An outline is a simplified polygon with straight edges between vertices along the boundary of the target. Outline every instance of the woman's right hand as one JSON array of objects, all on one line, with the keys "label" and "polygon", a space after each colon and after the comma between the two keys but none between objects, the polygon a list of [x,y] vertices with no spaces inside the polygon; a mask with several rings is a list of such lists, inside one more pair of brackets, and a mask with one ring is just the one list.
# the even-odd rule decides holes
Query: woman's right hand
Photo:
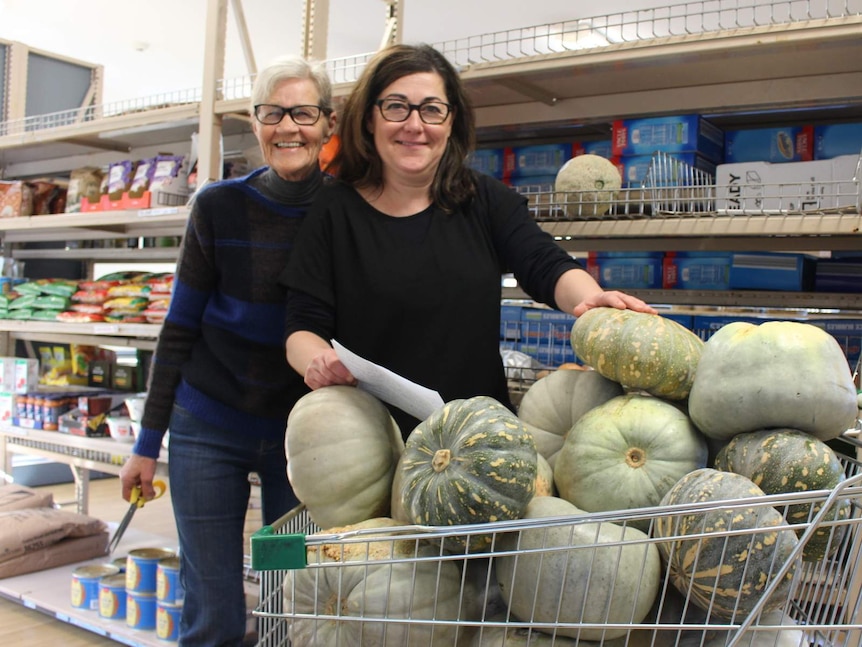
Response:
[{"label": "woman's right hand", "polygon": [[335,350],[330,347],[313,357],[307,366],[304,378],[305,383],[313,390],[326,386],[337,385],[343,385],[356,386],[357,380],[344,365],[338,357]]},{"label": "woman's right hand", "polygon": [[155,476],[157,461],[155,459],[133,454],[129,458],[121,469],[119,474],[122,485],[122,496],[126,501],[130,501],[131,493],[135,486],[140,486],[142,495],[145,500],[151,500],[157,495],[153,486],[153,480]]}]

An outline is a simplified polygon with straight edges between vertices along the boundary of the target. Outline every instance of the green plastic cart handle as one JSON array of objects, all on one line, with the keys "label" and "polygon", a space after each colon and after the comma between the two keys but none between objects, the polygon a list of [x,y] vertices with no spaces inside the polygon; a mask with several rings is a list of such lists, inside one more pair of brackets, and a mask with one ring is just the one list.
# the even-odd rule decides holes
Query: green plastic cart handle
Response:
[{"label": "green plastic cart handle", "polygon": [[307,565],[305,534],[280,534],[275,532],[271,526],[264,526],[250,537],[251,553],[251,568],[257,571],[292,570],[304,569]]}]

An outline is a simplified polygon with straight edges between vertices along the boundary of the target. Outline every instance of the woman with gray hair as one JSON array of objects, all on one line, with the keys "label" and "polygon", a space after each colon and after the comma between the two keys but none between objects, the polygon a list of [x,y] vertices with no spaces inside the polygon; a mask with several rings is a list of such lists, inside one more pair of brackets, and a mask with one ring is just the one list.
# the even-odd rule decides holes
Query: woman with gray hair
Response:
[{"label": "woman with gray hair", "polygon": [[162,442],[169,427],[169,476],[180,551],[180,580],[186,591],[179,631],[179,645],[242,645],[246,629],[246,612],[243,582],[244,528],[250,493],[249,473],[257,473],[261,481],[263,522],[269,525],[298,503],[287,479],[284,438],[287,417],[294,403],[308,391],[301,378],[287,363],[284,355],[285,289],[276,281],[290,257],[297,233],[312,199],[327,178],[317,159],[336,126],[329,80],[323,66],[295,57],[279,58],[257,75],[252,94],[252,126],[266,165],[244,177],[216,182],[202,188],[195,197],[174,278],[173,297],[155,350],[141,426],[132,455],[120,472],[124,499],[129,500],[133,488],[140,487],[145,500],[154,497],[153,479]]}]

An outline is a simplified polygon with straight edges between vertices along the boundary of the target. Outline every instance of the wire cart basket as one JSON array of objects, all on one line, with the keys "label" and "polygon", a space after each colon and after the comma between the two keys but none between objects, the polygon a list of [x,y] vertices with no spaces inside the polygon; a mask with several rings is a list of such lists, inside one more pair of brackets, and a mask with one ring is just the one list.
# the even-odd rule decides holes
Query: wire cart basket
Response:
[{"label": "wire cart basket", "polygon": [[[301,506],[251,537],[252,567],[260,572],[259,644],[266,646],[462,646],[470,647],[531,645],[637,647],[703,646],[858,647],[862,642],[862,465],[855,456],[861,447],[851,430],[836,442],[847,478],[835,489],[639,509],[447,527],[397,526],[354,528],[320,533]],[[694,583],[680,587],[664,563],[679,557],[696,560],[706,543],[721,563]],[[718,510],[731,520],[724,529],[679,530],[681,518]],[[785,558],[753,560],[753,555],[790,532],[794,545]],[[734,527],[732,519],[768,512],[782,519],[774,526]],[[480,535],[491,542],[487,552],[471,552],[469,539]],[[813,557],[804,553],[814,536],[824,550]],[[724,589],[728,572],[739,577],[735,592]],[[655,557],[663,547],[659,569]]]}]

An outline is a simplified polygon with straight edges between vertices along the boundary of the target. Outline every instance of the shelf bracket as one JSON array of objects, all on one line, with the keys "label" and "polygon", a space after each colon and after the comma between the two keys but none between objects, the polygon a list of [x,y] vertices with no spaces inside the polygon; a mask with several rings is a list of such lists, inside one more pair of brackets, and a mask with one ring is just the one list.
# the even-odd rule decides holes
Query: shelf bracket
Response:
[{"label": "shelf bracket", "polygon": [[555,106],[559,99],[557,97],[543,89],[527,81],[515,78],[510,79],[501,77],[495,79],[495,83],[517,92],[525,96],[550,106]]}]

